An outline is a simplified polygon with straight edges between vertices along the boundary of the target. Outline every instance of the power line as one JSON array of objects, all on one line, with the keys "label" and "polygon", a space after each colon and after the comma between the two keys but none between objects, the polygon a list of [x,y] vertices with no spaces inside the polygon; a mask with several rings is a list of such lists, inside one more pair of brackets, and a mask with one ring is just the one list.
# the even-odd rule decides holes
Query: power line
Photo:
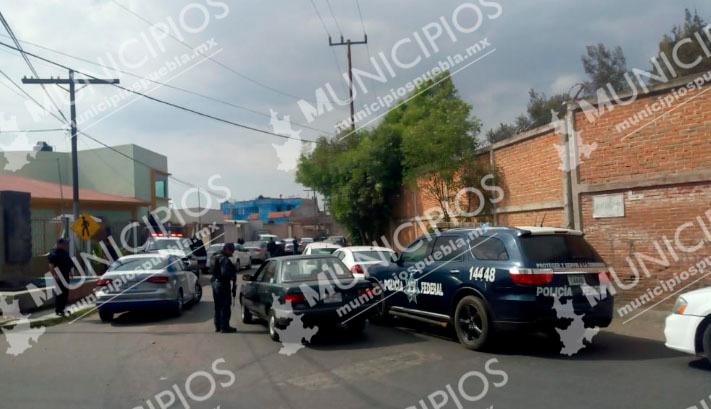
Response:
[{"label": "power line", "polygon": [[[25,53],[19,41],[15,35],[9,24],[0,11],[0,21],[3,25],[11,38],[15,44],[22,57],[35,77],[40,77],[29,59]],[[59,113],[65,123],[68,121],[62,110],[59,107],[47,89],[43,84],[42,89],[52,104]]]},{"label": "power line", "polygon": [[66,132],[69,130],[65,128],[49,128],[47,129],[36,129],[14,130],[6,130],[0,129],[0,134],[5,133],[35,133],[54,132],[63,131],[61,132]]},{"label": "power line", "polygon": [[[174,103],[155,97],[127,88],[118,84],[113,83],[112,85],[126,92],[140,96],[150,100],[170,106],[177,109],[220,122],[261,133],[278,137],[284,139],[290,139],[305,142],[315,143],[316,141],[308,139],[298,138],[280,134],[240,123],[202,112]],[[63,69],[70,70],[94,80],[100,79],[89,74],[33,53],[25,51],[26,54],[42,61],[47,62]],[[17,48],[0,41],[0,45],[4,46],[8,48],[17,50]]]},{"label": "power line", "polygon": [[[329,38],[333,36],[328,29],[322,16],[316,5],[314,0],[310,0],[313,8],[321,24],[324,31]],[[340,78],[344,72],[340,65],[338,57],[335,51],[335,49],[331,48],[331,53],[338,72]],[[344,83],[339,80],[339,82],[343,88],[346,93],[348,93]]]},{"label": "power line", "polygon": [[[179,91],[225,105],[250,112],[264,117],[271,118],[271,114],[256,110],[198,92],[141,76],[135,73],[106,65],[84,58],[72,55],[58,50],[25,40],[21,40],[21,42],[27,44],[70,58],[123,74],[139,79],[147,81],[158,85]],[[330,132],[318,128],[312,127],[308,125],[292,121],[295,125],[326,134]],[[7,36],[0,34],[0,36],[7,37]]]},{"label": "power line", "polygon": [[[92,140],[102,146],[132,161],[142,165],[152,170],[152,167],[146,163],[124,153],[110,146],[84,131],[77,130],[78,133]],[[48,114],[62,123],[62,119],[43,105],[33,97],[25,92],[23,92],[27,98]],[[168,178],[189,187],[197,187],[197,186],[189,182],[180,179],[172,175],[168,175]],[[12,81],[10,77],[0,69],[0,74],[6,77],[10,82],[21,90],[23,90],[19,85]],[[207,189],[208,193],[216,197],[216,195]],[[7,86],[4,82],[0,82],[0,83]],[[23,96],[15,92],[15,93],[21,97]]]},{"label": "power line", "polygon": [[164,34],[165,34],[185,47],[204,56],[211,61],[236,75],[241,78],[278,94],[298,100],[302,100],[303,98],[297,96],[280,90],[250,77],[240,72],[216,59],[215,58],[201,53],[192,46],[174,35],[168,30],[162,28],[136,12],[125,6],[116,0],[112,0],[110,1],[126,12],[132,15],[152,27],[160,27]]},{"label": "power line", "polygon": [[337,30],[339,33],[339,35],[343,36],[343,33],[336,17],[333,10],[330,0],[326,0],[327,5],[331,16],[336,26]]},{"label": "power line", "polygon": [[[354,0],[355,5],[359,16],[364,36],[367,36],[366,26],[365,25],[363,16],[359,2],[359,0]],[[368,44],[366,44],[367,54],[368,52],[369,59],[373,59],[372,58]]]}]

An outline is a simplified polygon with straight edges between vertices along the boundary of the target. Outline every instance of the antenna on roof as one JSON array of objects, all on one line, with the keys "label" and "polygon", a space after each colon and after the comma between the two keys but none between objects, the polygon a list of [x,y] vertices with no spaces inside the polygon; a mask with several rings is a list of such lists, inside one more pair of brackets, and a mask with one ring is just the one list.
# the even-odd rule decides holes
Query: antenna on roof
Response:
[{"label": "antenna on roof", "polygon": [[543,227],[544,219],[545,221],[546,214],[544,213],[539,227]]}]

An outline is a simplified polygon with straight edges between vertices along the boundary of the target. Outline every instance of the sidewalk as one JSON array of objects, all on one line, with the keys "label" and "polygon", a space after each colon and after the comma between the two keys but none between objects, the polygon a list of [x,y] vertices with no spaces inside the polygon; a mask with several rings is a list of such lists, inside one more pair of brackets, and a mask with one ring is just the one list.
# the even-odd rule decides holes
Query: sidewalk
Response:
[{"label": "sidewalk", "polygon": [[53,310],[49,310],[37,311],[31,314],[27,314],[27,318],[7,317],[0,316],[0,328],[11,328],[20,323],[26,323],[28,318],[31,328],[53,326],[65,322],[71,321],[86,314],[86,316],[93,315],[96,311],[92,305],[79,310],[70,315],[65,315],[64,317],[60,317],[55,314]]}]

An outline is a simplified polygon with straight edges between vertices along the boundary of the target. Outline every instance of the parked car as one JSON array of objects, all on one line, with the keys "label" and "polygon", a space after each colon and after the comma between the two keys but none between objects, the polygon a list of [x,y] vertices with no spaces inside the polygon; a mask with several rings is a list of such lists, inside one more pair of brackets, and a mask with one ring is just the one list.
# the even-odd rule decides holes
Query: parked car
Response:
[{"label": "parked car", "polygon": [[711,363],[711,286],[685,293],[678,297],[672,313],[666,319],[664,332],[666,340],[665,345],[669,348],[689,354],[704,356]]},{"label": "parked car", "polygon": [[145,250],[146,253],[154,253],[162,255],[173,255],[178,257],[190,265],[190,270],[198,273],[199,265],[197,259],[192,253],[193,241],[190,239],[182,237],[164,236],[155,236],[149,238],[146,245]]},{"label": "parked car", "polygon": [[242,246],[249,252],[251,262],[255,262],[262,263],[268,258],[267,245],[264,241],[251,241],[246,243]]},{"label": "parked car", "polygon": [[197,277],[178,256],[170,255],[152,254],[148,253],[121,257],[112,264],[104,275],[97,280],[96,303],[100,318],[104,322],[110,322],[116,313],[129,311],[162,309],[171,311],[176,315],[181,315],[183,308],[199,302],[202,296],[202,288]]},{"label": "parked car", "polygon": [[[335,257],[322,255],[302,256],[273,257],[265,262],[253,276],[244,278],[248,281],[240,287],[241,321],[246,324],[253,323],[256,317],[267,321],[270,337],[277,342],[280,338],[280,332],[287,328],[296,317],[300,319],[304,328],[313,326],[322,327],[342,327],[354,333],[363,331],[367,317],[374,308],[368,308],[375,299],[372,295],[373,288],[370,282],[355,279],[343,263]],[[323,286],[330,286],[334,291],[325,291]]]},{"label": "parked car", "polygon": [[332,254],[336,250],[342,246],[336,244],[324,242],[316,242],[307,245],[304,250],[303,255],[327,254]]},{"label": "parked car", "polygon": [[299,240],[299,246],[298,251],[299,253],[303,253],[307,245],[314,242],[314,239],[309,237],[304,237]]},{"label": "parked car", "polygon": [[[284,250],[285,254],[289,254],[293,255],[294,253],[294,243],[295,239],[290,237],[291,238],[288,238],[284,239]],[[298,247],[297,250],[298,252]]]},{"label": "parked car", "polygon": [[571,300],[577,314],[583,316],[584,324],[589,327],[607,327],[613,319],[613,296],[608,294],[609,274],[605,264],[579,231],[563,229],[528,227],[516,228],[496,227],[483,229],[454,229],[418,238],[401,253],[396,262],[385,267],[369,269],[369,279],[378,283],[384,291],[384,301],[379,308],[379,318],[384,320],[390,315],[412,319],[454,328],[460,343],[467,348],[477,350],[484,348],[496,330],[507,328],[553,329],[557,322],[556,299],[561,305]]},{"label": "parked car", "polygon": [[367,277],[367,271],[370,266],[381,265],[386,265],[393,261],[395,253],[392,249],[384,247],[366,246],[351,246],[340,248],[334,251],[333,255],[340,259],[349,269],[354,276],[361,279]]},{"label": "parked car", "polygon": [[[234,243],[235,250],[231,259],[238,271],[244,268],[249,269],[252,265],[252,261],[250,251],[242,245],[238,243]],[[212,244],[208,249],[208,255],[209,265],[212,266],[212,263],[215,256],[221,253],[225,243]]]},{"label": "parked car", "polygon": [[346,238],[344,236],[334,235],[335,236],[330,236],[325,239],[325,242],[336,244],[337,244],[342,247],[346,246],[347,244]]}]

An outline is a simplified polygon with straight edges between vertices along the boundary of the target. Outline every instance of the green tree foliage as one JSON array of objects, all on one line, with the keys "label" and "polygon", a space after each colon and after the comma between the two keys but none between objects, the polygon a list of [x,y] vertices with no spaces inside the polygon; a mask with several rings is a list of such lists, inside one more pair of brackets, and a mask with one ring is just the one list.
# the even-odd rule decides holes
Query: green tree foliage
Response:
[{"label": "green tree foliage", "polygon": [[480,131],[480,121],[471,118],[472,107],[457,96],[457,91],[449,75],[446,74],[423,84],[419,90],[417,96],[408,102],[402,114],[403,126],[402,153],[403,176],[406,183],[414,185],[423,180],[429,181],[420,187],[437,200],[444,211],[445,220],[450,220],[446,204],[451,203],[460,187],[459,174],[463,167],[474,160],[476,145],[475,135]]},{"label": "green tree foliage", "polygon": [[600,88],[607,90],[608,84],[615,91],[623,91],[629,87],[624,75],[627,72],[626,61],[622,48],[618,46],[613,49],[609,49],[602,42],[595,45],[586,46],[586,54],[581,57],[583,68],[589,79],[583,83],[583,89],[586,96],[594,96]]},{"label": "green tree foliage", "polygon": [[[481,127],[479,121],[471,117],[471,106],[460,99],[448,72],[421,85],[406,102],[391,110],[377,127],[344,137],[332,139],[321,138],[313,151],[300,158],[296,178],[297,182],[314,189],[324,195],[335,219],[348,229],[354,241],[369,243],[377,240],[387,232],[393,211],[392,202],[405,183],[412,186],[422,179],[429,179],[438,189],[424,189],[442,203],[455,194],[462,179],[455,176],[467,165],[474,166],[475,136]],[[468,179],[475,179],[476,170],[467,170]]]},{"label": "green tree foliage", "polygon": [[498,128],[491,129],[487,132],[486,136],[489,143],[494,143],[508,138],[518,133],[538,127],[549,123],[554,120],[553,115],[554,112],[558,114],[557,119],[562,117],[565,112],[565,103],[569,101],[570,97],[566,94],[556,94],[549,97],[544,93],[531,89],[529,92],[529,100],[526,114],[520,114],[512,124],[507,124],[501,123]]},{"label": "green tree foliage", "polygon": [[[676,73],[676,75],[664,64],[653,65],[653,72],[658,75],[671,79],[684,76],[711,70],[711,59],[706,53],[702,45],[703,43],[707,51],[711,49],[711,41],[704,31],[707,24],[696,11],[692,14],[690,10],[686,8],[684,24],[673,27],[670,33],[664,35],[659,45],[659,55],[658,60],[661,61],[661,54],[665,55]],[[673,47],[681,41],[687,41],[684,45],[679,48],[677,52],[678,60],[673,57]],[[693,65],[693,67],[684,67],[684,65]]]}]

